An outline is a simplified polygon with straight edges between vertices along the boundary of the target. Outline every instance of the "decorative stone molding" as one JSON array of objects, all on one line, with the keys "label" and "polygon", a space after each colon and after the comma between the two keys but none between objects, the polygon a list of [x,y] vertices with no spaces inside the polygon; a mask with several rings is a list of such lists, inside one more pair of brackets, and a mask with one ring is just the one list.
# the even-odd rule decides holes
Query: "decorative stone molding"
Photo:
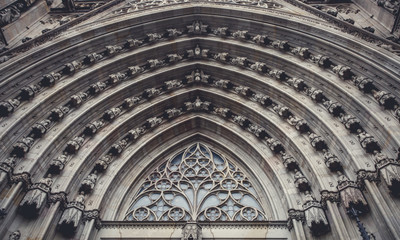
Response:
[{"label": "decorative stone molding", "polygon": [[340,196],[339,192],[334,192],[326,190],[323,190],[320,192],[321,196],[321,205],[325,210],[327,207],[327,201],[331,202],[332,203],[340,203]]},{"label": "decorative stone molding", "polygon": [[290,209],[288,211],[288,221],[287,225],[289,230],[291,230],[293,227],[293,220],[302,221],[300,222],[304,223],[306,219],[305,220],[305,215],[303,211],[302,210]]}]

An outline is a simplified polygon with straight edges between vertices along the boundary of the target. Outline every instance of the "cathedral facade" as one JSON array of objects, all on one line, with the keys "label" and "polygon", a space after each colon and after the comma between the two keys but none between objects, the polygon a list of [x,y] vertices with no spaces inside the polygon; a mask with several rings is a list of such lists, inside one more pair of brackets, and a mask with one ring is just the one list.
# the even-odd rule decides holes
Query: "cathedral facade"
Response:
[{"label": "cathedral facade", "polygon": [[400,90],[400,47],[398,43],[399,1],[308,1],[286,0],[204,0],[14,1],[0,4],[1,47],[0,62],[0,238],[5,239],[175,239],[188,240],[227,239],[400,239]]}]

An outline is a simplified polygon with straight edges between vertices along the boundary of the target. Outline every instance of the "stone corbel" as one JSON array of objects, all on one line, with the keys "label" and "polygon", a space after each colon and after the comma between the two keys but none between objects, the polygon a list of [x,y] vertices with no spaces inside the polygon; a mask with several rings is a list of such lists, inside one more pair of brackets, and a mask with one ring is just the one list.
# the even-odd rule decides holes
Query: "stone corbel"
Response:
[{"label": "stone corbel", "polygon": [[334,192],[326,190],[323,190],[320,192],[321,196],[321,204],[324,209],[328,208],[327,207],[327,203],[328,201],[334,203],[340,203],[340,197],[339,192]]},{"label": "stone corbel", "polygon": [[301,210],[293,209],[289,209],[288,212],[288,221],[287,225],[289,230],[291,230],[293,227],[293,220],[301,221],[303,224],[305,221],[305,216],[303,211]]},{"label": "stone corbel", "polygon": [[357,171],[357,179],[356,181],[357,185],[360,189],[364,189],[365,188],[365,184],[364,181],[367,180],[371,182],[376,182],[376,183],[380,182],[379,175],[377,171],[370,171],[362,169],[361,169]]},{"label": "stone corbel", "polygon": [[88,221],[95,220],[95,225],[96,229],[100,229],[101,227],[100,210],[96,209],[92,210],[84,211],[83,214],[82,221],[84,222]]}]

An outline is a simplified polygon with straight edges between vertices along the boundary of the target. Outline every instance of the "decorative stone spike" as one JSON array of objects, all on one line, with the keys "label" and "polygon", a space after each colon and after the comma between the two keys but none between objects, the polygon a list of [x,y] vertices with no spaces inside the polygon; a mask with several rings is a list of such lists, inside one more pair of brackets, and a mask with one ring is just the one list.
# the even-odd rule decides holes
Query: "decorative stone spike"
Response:
[{"label": "decorative stone spike", "polygon": [[376,167],[379,171],[380,174],[385,181],[391,193],[392,194],[397,197],[400,196],[400,164],[396,161],[393,159],[389,158],[385,155],[376,151],[375,153]]},{"label": "decorative stone spike", "polygon": [[336,117],[345,112],[344,111],[342,105],[337,102],[331,101],[325,101],[323,104],[325,107],[329,112],[331,114]]},{"label": "decorative stone spike", "polygon": [[321,136],[318,136],[318,135],[314,133],[310,133],[309,136],[310,142],[313,147],[318,151],[323,151],[321,150],[327,149],[327,145],[325,141],[323,140]]},{"label": "decorative stone spike", "polygon": [[250,65],[250,67],[251,69],[261,73],[266,73],[268,72],[268,68],[266,64],[262,62],[255,62],[255,63]]},{"label": "decorative stone spike", "polygon": [[284,165],[287,169],[289,171],[294,171],[295,169],[299,169],[299,166],[297,161],[290,155],[285,153],[281,153],[282,160]]},{"label": "decorative stone spike", "polygon": [[83,193],[81,193],[74,201],[67,204],[65,209],[58,223],[58,231],[67,236],[70,237],[74,235],[80,223],[82,218],[83,212],[85,209],[84,201],[85,202]]},{"label": "decorative stone spike", "polygon": [[67,145],[64,151],[69,154],[75,154],[80,148],[82,146],[85,139],[82,137],[74,137],[73,140],[67,142]]},{"label": "decorative stone spike", "polygon": [[121,110],[121,109],[117,107],[118,108],[112,108],[108,110],[105,111],[103,115],[103,119],[107,121],[111,121],[113,120],[120,115],[122,111]]},{"label": "decorative stone spike", "polygon": [[285,151],[283,146],[281,142],[272,138],[268,138],[270,139],[267,139],[267,143],[270,148],[273,152],[277,154],[278,153],[283,152]]},{"label": "decorative stone spike", "polygon": [[13,112],[14,112],[16,108],[20,105],[20,101],[17,99],[10,99],[4,102],[0,102],[0,117],[5,117],[9,115]]},{"label": "decorative stone spike", "polygon": [[296,169],[294,171],[295,173],[294,178],[294,182],[296,186],[299,190],[301,192],[309,191],[311,188],[309,182],[306,177],[302,174],[300,170]]},{"label": "decorative stone spike", "polygon": [[79,92],[75,95],[72,95],[69,102],[72,107],[76,107],[81,105],[88,97],[88,94],[84,92]]},{"label": "decorative stone spike", "polygon": [[84,193],[87,194],[91,193],[95,186],[98,176],[96,171],[90,174],[82,181],[79,191]]},{"label": "decorative stone spike", "polygon": [[373,91],[374,98],[378,101],[380,105],[384,107],[386,109],[390,109],[390,110],[394,109],[395,106],[398,105],[398,104],[393,95],[384,91]]},{"label": "decorative stone spike", "polygon": [[248,127],[251,122],[245,117],[244,116],[236,115],[233,119],[233,121],[241,126],[241,127],[246,128]]},{"label": "decorative stone spike", "polygon": [[30,134],[34,139],[41,138],[47,131],[50,127],[51,125],[51,121],[47,119],[46,119],[34,124],[30,133]]},{"label": "decorative stone spike", "polygon": [[104,126],[104,121],[100,119],[101,120],[97,120],[92,123],[90,123],[86,125],[83,133],[88,136],[92,136],[100,129]]},{"label": "decorative stone spike", "polygon": [[313,235],[318,236],[322,235],[330,231],[330,227],[327,218],[323,209],[320,203],[312,196],[310,192],[306,192],[305,201],[303,205],[303,209],[307,225],[311,231]]},{"label": "decorative stone spike", "polygon": [[113,158],[111,155],[104,155],[101,157],[95,163],[95,165],[94,170],[100,173],[103,173],[108,167],[111,162],[112,162]]},{"label": "decorative stone spike", "polygon": [[128,144],[128,143],[125,139],[121,140],[117,143],[112,145],[112,146],[109,151],[109,152],[112,156],[116,156],[122,153],[122,152]]},{"label": "decorative stone spike", "polygon": [[41,86],[46,87],[50,87],[55,85],[55,82],[61,78],[61,74],[52,72],[52,73],[44,75],[41,80],[40,83]]},{"label": "decorative stone spike", "polygon": [[344,115],[345,114],[341,114],[340,119],[340,121],[344,124],[346,128],[350,130],[351,133],[356,133],[359,129],[361,132],[362,128],[360,122],[360,120],[353,116],[348,114]]},{"label": "decorative stone spike", "polygon": [[63,170],[68,159],[67,155],[61,155],[54,159],[53,159],[51,163],[50,164],[49,170],[48,170],[50,174],[58,174]]},{"label": "decorative stone spike", "polygon": [[188,33],[191,34],[198,34],[207,33],[208,25],[204,25],[201,21],[194,21],[192,25],[187,26]]},{"label": "decorative stone spike", "polygon": [[340,161],[337,157],[336,155],[332,154],[329,150],[325,150],[324,153],[324,160],[326,165],[332,172],[336,172],[341,170],[342,168],[341,162]]},{"label": "decorative stone spike", "polygon": [[52,110],[51,109],[50,117],[49,117],[52,121],[56,121],[56,122],[64,118],[64,116],[68,113],[70,109],[67,107],[63,106],[63,107],[56,108]]},{"label": "decorative stone spike", "polygon": [[90,85],[89,90],[88,90],[90,95],[94,96],[95,95],[99,93],[104,90],[107,86],[104,82],[97,82],[97,83]]},{"label": "decorative stone spike", "polygon": [[367,202],[363,195],[363,194],[359,188],[358,188],[356,183],[350,180],[344,175],[340,172],[339,173],[340,175],[338,180],[338,184],[337,188],[340,193],[340,197],[342,202],[347,210],[348,210],[352,207],[361,212],[361,213],[365,213],[369,211],[368,203]]},{"label": "decorative stone spike", "polygon": [[16,143],[13,147],[12,155],[14,155],[20,158],[25,156],[25,155],[30,149],[34,143],[34,139],[30,137],[25,137],[20,140],[16,142]]},{"label": "decorative stone spike", "polygon": [[38,182],[29,187],[27,192],[19,205],[19,212],[28,218],[35,218],[39,216],[45,207],[47,201],[48,195],[51,190],[51,186],[53,182],[50,176],[43,178]]},{"label": "decorative stone spike", "polygon": [[367,133],[367,132],[360,130],[357,131],[358,135],[358,139],[361,145],[368,153],[372,153],[375,151],[381,151],[381,149],[374,137]]},{"label": "decorative stone spike", "polygon": [[352,78],[353,74],[350,67],[341,65],[338,65],[333,68],[333,72],[334,72],[338,75],[340,79],[344,80],[348,80]]},{"label": "decorative stone spike", "polygon": [[40,91],[41,87],[38,85],[34,84],[34,85],[27,86],[20,89],[20,91],[19,96],[21,101],[28,101],[34,98],[35,95]]}]

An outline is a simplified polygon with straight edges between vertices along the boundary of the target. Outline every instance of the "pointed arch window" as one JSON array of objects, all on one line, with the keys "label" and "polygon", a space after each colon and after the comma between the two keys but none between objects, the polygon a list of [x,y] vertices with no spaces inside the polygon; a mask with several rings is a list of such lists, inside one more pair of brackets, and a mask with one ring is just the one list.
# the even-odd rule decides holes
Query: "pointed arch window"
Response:
[{"label": "pointed arch window", "polygon": [[265,215],[256,192],[249,180],[240,169],[221,155],[212,150],[202,143],[197,143],[182,151],[160,165],[148,176],[137,193],[125,217],[125,221],[257,221],[266,220]]}]

